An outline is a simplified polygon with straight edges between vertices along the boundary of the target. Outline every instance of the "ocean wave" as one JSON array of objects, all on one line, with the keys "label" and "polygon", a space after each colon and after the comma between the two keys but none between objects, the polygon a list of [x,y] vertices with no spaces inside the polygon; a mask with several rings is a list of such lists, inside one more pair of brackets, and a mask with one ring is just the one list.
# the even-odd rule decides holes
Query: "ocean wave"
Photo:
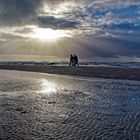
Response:
[{"label": "ocean wave", "polygon": [[[37,66],[35,65],[42,66],[68,66],[69,64],[69,62],[67,61],[53,61],[55,62],[51,61],[53,62],[45,61],[2,61],[1,60],[0,65],[22,65]],[[84,62],[79,62],[80,66],[88,66],[99,67],[97,66],[102,67],[118,67],[133,68],[140,68],[140,62],[91,62],[91,61],[86,62],[82,61]]]}]

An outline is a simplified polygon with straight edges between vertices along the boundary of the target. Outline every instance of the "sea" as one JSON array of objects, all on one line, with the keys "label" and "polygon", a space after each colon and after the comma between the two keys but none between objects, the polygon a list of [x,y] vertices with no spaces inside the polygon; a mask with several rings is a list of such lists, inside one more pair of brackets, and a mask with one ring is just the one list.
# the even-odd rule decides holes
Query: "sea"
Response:
[{"label": "sea", "polygon": [[[140,62],[113,62],[107,61],[105,62],[101,61],[103,62],[87,61],[82,61],[78,63],[80,64],[78,65],[82,66],[99,67],[116,67],[131,68],[140,68]],[[68,66],[69,64],[69,62],[67,61],[0,61],[0,65],[24,65],[37,66],[35,65],[42,66]]]}]

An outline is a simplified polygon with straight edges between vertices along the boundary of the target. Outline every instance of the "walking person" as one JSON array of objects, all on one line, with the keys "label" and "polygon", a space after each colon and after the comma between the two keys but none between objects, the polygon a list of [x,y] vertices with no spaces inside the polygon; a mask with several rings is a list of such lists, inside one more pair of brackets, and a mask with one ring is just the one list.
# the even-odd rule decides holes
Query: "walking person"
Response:
[{"label": "walking person", "polygon": [[69,66],[74,66],[74,58],[72,54],[70,56],[70,61]]},{"label": "walking person", "polygon": [[74,64],[75,62],[74,66],[77,66],[75,65],[79,66],[78,61],[78,56],[74,54],[74,58],[73,56],[74,60]]}]

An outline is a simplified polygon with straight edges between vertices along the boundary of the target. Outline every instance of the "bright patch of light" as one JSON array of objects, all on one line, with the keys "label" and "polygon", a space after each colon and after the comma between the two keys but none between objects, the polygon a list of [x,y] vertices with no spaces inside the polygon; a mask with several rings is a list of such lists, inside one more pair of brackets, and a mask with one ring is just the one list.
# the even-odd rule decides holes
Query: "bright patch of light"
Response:
[{"label": "bright patch of light", "polygon": [[45,93],[46,94],[51,94],[56,92],[57,91],[56,87],[57,88],[56,84],[44,79],[42,79],[41,82],[41,92]]},{"label": "bright patch of light", "polygon": [[73,2],[63,2],[57,5],[52,6],[48,6],[46,3],[43,8],[44,9],[42,9],[44,14],[46,14],[50,16],[61,17],[65,16],[65,13],[73,11],[73,10],[76,6],[77,5]]},{"label": "bright patch of light", "polygon": [[52,11],[50,7],[48,5],[44,5],[43,9],[43,13],[44,12],[48,14],[51,14],[51,10]]},{"label": "bright patch of light", "polygon": [[36,38],[42,40],[51,41],[55,41],[61,38],[66,37],[70,37],[70,35],[68,35],[65,31],[61,30],[54,30],[50,28],[37,28],[33,29],[33,34],[32,32],[31,37]]},{"label": "bright patch of light", "polygon": [[70,2],[65,2],[61,4],[57,7],[55,12],[58,14],[59,13],[65,12],[63,13],[67,12],[70,12],[73,8],[74,7],[75,7],[74,3]]}]

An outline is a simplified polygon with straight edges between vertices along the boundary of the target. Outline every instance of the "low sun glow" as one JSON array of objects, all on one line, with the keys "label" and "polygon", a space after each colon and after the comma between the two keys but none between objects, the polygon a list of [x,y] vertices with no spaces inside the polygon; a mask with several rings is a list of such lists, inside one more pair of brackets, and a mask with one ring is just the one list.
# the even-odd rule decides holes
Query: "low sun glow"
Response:
[{"label": "low sun glow", "polygon": [[61,38],[66,37],[70,37],[65,31],[61,30],[54,30],[50,28],[35,28],[37,29],[33,29],[33,34],[31,35],[34,39],[35,38],[46,41],[55,41]]}]

